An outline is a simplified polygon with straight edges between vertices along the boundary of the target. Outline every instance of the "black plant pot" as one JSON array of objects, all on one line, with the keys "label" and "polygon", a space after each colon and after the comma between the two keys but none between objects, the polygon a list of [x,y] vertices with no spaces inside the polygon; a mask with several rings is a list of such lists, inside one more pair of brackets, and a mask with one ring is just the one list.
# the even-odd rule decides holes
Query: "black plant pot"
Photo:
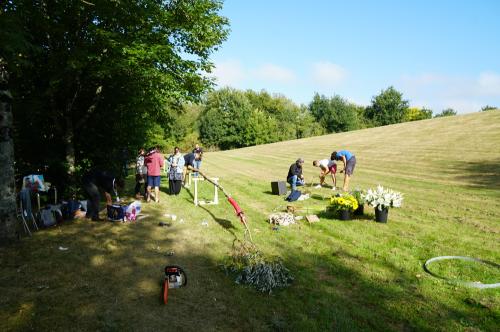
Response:
[{"label": "black plant pot", "polygon": [[354,215],[355,215],[359,216],[364,214],[364,205],[360,204],[359,204],[357,209],[354,211]]},{"label": "black plant pot", "polygon": [[338,212],[339,218],[341,220],[349,220],[351,219],[350,212],[349,210],[339,210],[339,214]]},{"label": "black plant pot", "polygon": [[375,216],[376,222],[385,223],[387,223],[389,209],[388,208],[384,208],[381,210],[378,209],[378,207],[375,207]]}]

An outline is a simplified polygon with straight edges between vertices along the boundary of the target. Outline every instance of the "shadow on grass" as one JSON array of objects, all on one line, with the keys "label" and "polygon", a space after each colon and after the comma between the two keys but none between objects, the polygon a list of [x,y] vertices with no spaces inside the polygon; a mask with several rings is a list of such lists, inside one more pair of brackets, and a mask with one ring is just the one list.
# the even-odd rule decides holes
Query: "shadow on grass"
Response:
[{"label": "shadow on grass", "polygon": [[206,212],[222,227],[228,231],[236,238],[236,235],[233,230],[236,229],[230,220],[219,218],[214,215],[214,213],[205,207],[200,205],[198,207]]},{"label": "shadow on grass", "polygon": [[316,194],[311,194],[310,198],[316,200],[323,201],[328,200],[328,197],[326,197],[322,195],[315,193]]},{"label": "shadow on grass", "polygon": [[[202,205],[198,205],[197,208],[199,208],[203,210],[209,214],[215,222],[219,223],[218,224],[229,232],[236,238],[236,236],[233,230],[236,229],[230,220],[219,218],[214,215],[214,213]],[[193,203],[194,201],[194,196],[189,188],[185,189],[185,190],[191,198],[192,199],[186,198],[186,201]]]},{"label": "shadow on grass", "polygon": [[[438,303],[422,290],[421,283],[426,281],[417,278],[407,269],[397,265],[382,255],[360,255],[347,240],[335,242],[324,250],[318,250],[313,242],[300,248],[293,247],[285,240],[276,242],[275,248],[295,278],[291,287],[268,295],[237,285],[218,268],[209,235],[210,229],[199,229],[198,222],[184,225],[175,224],[168,228],[157,227],[157,221],[162,217],[160,208],[150,204],[145,211],[150,217],[136,224],[72,222],[38,233],[14,246],[0,249],[0,330],[4,331],[131,330],[163,330],[167,321],[169,329],[189,330],[254,331],[386,331],[433,330],[443,322],[447,324],[443,329],[450,328],[449,321],[457,322],[456,328],[479,326],[482,330],[495,329],[495,311],[481,316],[477,307],[470,310],[452,308],[449,302]],[[160,304],[160,286],[164,265],[181,265],[186,271],[189,281],[187,287],[170,291],[168,305]],[[201,207],[234,236],[232,224],[227,219],[218,218],[208,209]],[[325,236],[335,237],[335,224],[324,225]],[[59,246],[68,247],[66,251],[58,250]],[[436,287],[447,287],[437,283]],[[408,307],[417,309],[409,312]]]},{"label": "shadow on grass", "polygon": [[375,221],[375,217],[374,214],[368,214],[364,213],[363,215],[353,215],[353,219],[358,220]]},{"label": "shadow on grass", "polygon": [[460,171],[456,178],[473,187],[488,188],[500,188],[500,160],[493,160],[495,161],[479,162],[470,162],[456,163],[453,168]]},{"label": "shadow on grass", "polygon": [[471,176],[459,176],[459,178],[475,186],[478,186],[484,188],[494,188],[498,189],[500,186],[500,159],[495,161],[487,162],[476,162],[466,163],[461,166],[465,173],[471,173]]}]

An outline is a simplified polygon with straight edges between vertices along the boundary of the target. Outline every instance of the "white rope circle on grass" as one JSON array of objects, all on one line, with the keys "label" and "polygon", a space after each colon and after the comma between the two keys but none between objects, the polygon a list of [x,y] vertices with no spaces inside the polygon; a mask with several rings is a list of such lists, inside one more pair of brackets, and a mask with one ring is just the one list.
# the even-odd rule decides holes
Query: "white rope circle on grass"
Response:
[{"label": "white rope circle on grass", "polygon": [[500,268],[500,265],[493,262],[488,261],[475,258],[471,257],[461,256],[439,256],[430,259],[426,261],[423,267],[426,272],[435,277],[449,282],[468,287],[481,289],[494,288],[500,287],[500,283],[484,284],[480,282],[470,282],[459,280],[453,280],[439,275],[434,273],[429,269],[429,265],[434,262],[444,260],[460,260],[480,263],[486,265],[497,268]]}]

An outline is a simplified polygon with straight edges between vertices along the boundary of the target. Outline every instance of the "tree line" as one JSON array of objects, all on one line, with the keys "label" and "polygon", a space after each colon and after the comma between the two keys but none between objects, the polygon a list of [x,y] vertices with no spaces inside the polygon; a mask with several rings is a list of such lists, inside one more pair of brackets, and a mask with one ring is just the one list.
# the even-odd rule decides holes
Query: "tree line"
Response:
[{"label": "tree line", "polygon": [[[365,107],[355,104],[336,94],[330,97],[324,95],[316,94],[308,105],[297,105],[282,95],[272,95],[265,91],[256,92],[251,90],[243,91],[230,88],[225,88],[215,91],[209,92],[198,106],[196,126],[191,127],[194,132],[190,137],[194,138],[198,136],[200,141],[207,146],[219,149],[229,149],[313,136],[324,134],[341,132],[405,122],[429,119],[434,116],[431,109],[423,108],[409,107],[409,101],[403,98],[403,94],[391,86],[372,98],[371,104]],[[434,117],[457,115],[454,109],[445,109]],[[188,116],[193,120],[193,113]],[[188,139],[187,146],[191,143]]]}]

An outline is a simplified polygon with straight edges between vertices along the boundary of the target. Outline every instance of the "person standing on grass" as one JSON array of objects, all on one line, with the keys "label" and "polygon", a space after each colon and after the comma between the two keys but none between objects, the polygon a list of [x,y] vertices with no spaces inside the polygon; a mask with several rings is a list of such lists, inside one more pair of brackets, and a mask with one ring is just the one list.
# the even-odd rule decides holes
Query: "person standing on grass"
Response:
[{"label": "person standing on grass", "polygon": [[[136,159],[136,176],[135,197],[138,199],[144,198],[143,197],[141,193],[143,192],[146,194],[147,167],[145,165],[145,152],[144,148],[140,148],[138,151],[138,155]],[[142,185],[144,185],[144,191],[140,190],[142,189]]]},{"label": "person standing on grass", "polygon": [[199,153],[189,153],[183,156],[184,160],[183,175],[183,184],[185,188],[186,186],[186,179],[188,172],[190,172],[191,171],[187,168],[191,167],[197,169],[195,165],[196,165],[196,161],[200,160],[200,158],[201,158]]},{"label": "person standing on grass", "polygon": [[356,163],[356,159],[354,154],[349,151],[345,150],[341,150],[339,151],[334,151],[331,156],[332,160],[342,161],[344,168],[340,173],[344,173],[344,177],[343,190],[346,191],[348,190],[349,181],[354,171]]},{"label": "person standing on grass", "polygon": [[112,205],[112,193],[114,193],[118,201],[118,193],[117,189],[123,189],[124,185],[124,181],[121,179],[116,179],[114,175],[106,171],[96,170],[92,170],[83,176],[82,181],[83,187],[88,196],[86,218],[89,218],[93,221],[103,221],[99,217],[99,213],[100,209],[99,205],[101,196],[100,195],[100,190],[104,191],[107,206]]},{"label": "person standing on grass", "polygon": [[[203,149],[198,145],[200,144],[196,144],[194,149],[193,149],[192,153],[199,154],[199,159],[195,160],[194,163],[194,168],[198,170],[201,168],[202,159],[203,153]],[[194,177],[195,176],[198,176],[198,172],[193,172]]]},{"label": "person standing on grass", "polygon": [[292,191],[296,190],[297,185],[298,186],[302,186],[305,184],[304,177],[302,173],[302,167],[304,163],[304,160],[300,157],[297,161],[290,166],[287,177],[287,182],[291,185]]},{"label": "person standing on grass", "polygon": [[161,169],[164,164],[164,158],[160,151],[159,145],[154,148],[148,153],[145,158],[145,164],[147,168],[147,194],[146,201],[149,202],[151,201],[151,189],[154,188],[154,196],[155,202],[159,202],[159,190],[161,178]]},{"label": "person standing on grass", "polygon": [[183,174],[184,162],[184,158],[180,151],[179,147],[175,147],[173,154],[169,156],[168,161],[168,168],[167,172],[169,181],[169,195],[179,195],[182,186]]},{"label": "person standing on grass", "polygon": [[332,178],[333,184],[332,190],[336,190],[336,176],[337,166],[334,160],[323,159],[321,160],[317,160],[313,161],[313,166],[318,167],[320,167],[321,171],[319,178],[320,178],[320,183],[314,188],[321,188],[324,183],[326,175],[330,173]]}]

